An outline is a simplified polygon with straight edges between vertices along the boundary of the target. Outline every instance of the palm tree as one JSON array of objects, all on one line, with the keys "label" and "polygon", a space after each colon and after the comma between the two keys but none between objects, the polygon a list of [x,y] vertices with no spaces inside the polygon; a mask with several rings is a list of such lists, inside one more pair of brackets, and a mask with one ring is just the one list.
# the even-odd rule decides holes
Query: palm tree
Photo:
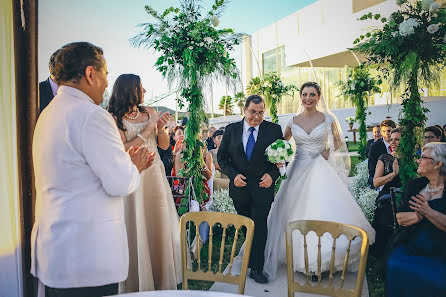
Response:
[{"label": "palm tree", "polygon": [[222,96],[222,97],[219,103],[219,109],[224,111],[224,116],[233,114],[233,104],[232,97],[230,96]]},{"label": "palm tree", "polygon": [[246,89],[248,97],[250,95],[258,94],[256,95],[262,95],[262,91],[261,89],[262,83],[262,79],[259,77],[255,77],[251,79]]},{"label": "palm tree", "polygon": [[243,115],[243,109],[245,102],[245,94],[242,92],[237,92],[234,96],[234,100],[237,107],[239,107],[240,111],[240,115]]}]

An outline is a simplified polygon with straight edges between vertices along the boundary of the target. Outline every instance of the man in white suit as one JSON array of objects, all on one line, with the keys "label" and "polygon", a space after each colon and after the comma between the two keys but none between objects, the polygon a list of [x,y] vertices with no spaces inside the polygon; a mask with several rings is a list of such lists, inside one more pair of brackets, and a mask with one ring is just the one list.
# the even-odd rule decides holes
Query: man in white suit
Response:
[{"label": "man in white suit", "polygon": [[140,173],[151,165],[155,155],[144,148],[125,150],[117,127],[111,115],[99,106],[103,99],[103,94],[107,85],[107,69],[102,49],[87,42],[69,43],[60,49],[55,61],[55,78],[60,87],[57,94],[40,116],[35,129],[33,144],[33,157],[37,198],[36,203],[36,218],[32,233],[31,244],[31,273],[39,279],[41,293],[45,292],[45,297],[103,296],[117,294],[118,282],[126,280],[128,271],[128,253],[122,196],[130,195],[138,186],[140,181]]}]

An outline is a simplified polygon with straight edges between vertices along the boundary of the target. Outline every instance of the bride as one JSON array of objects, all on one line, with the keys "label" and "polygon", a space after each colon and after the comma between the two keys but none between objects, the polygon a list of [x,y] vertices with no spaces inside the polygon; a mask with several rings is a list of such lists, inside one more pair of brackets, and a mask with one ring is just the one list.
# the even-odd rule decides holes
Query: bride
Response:
[{"label": "bride", "polygon": [[[284,137],[288,141],[293,135],[296,145],[295,158],[287,172],[288,178],[282,183],[271,208],[268,218],[268,235],[265,250],[265,260],[264,271],[270,280],[275,279],[279,264],[286,264],[285,229],[288,223],[297,220],[317,220],[337,222],[356,226],[365,230],[369,236],[370,244],[374,242],[375,232],[347,188],[345,183],[349,165],[349,156],[340,156],[339,151],[343,144],[338,124],[321,99],[321,87],[315,82],[305,82],[300,89],[300,94],[303,111],[290,120],[285,130]],[[303,241],[303,237],[297,230],[293,235],[294,271],[305,272]],[[309,268],[310,273],[317,273],[317,264],[318,238],[314,232],[310,232],[307,236]],[[321,239],[322,272],[329,270],[332,244],[333,240],[327,232]],[[335,269],[341,271],[348,242],[344,236],[336,241]],[[349,259],[349,264],[357,264],[360,254],[360,239],[356,238],[352,243],[352,247]],[[318,104],[322,105],[323,112],[318,110]],[[343,163],[342,158],[346,159]]]}]

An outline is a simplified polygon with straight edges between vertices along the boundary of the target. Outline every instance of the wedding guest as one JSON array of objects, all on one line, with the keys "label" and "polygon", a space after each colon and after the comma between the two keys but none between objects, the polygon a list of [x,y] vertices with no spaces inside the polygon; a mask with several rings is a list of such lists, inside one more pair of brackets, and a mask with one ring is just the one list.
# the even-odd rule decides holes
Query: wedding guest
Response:
[{"label": "wedding guest", "polygon": [[380,125],[380,130],[382,137],[380,140],[378,140],[372,144],[370,146],[368,158],[369,180],[370,185],[373,187],[373,178],[375,174],[375,170],[378,159],[382,154],[390,153],[391,151],[390,145],[391,131],[392,129],[396,128],[396,124],[391,120],[383,120]]},{"label": "wedding guest", "polygon": [[209,151],[215,148],[214,138],[213,136],[216,130],[217,129],[213,126],[211,126],[208,131],[207,137],[205,142],[208,150]]},{"label": "wedding guest", "polygon": [[55,67],[55,58],[58,53],[59,50],[56,50],[51,56],[49,62],[49,71],[50,75],[46,80],[39,83],[39,102],[40,114],[43,110],[50,102],[57,93],[57,91],[59,87],[57,83],[55,81],[54,71]]},{"label": "wedding guest", "polygon": [[125,222],[123,218],[124,209],[122,196],[126,196],[136,190],[140,183],[140,174],[151,165],[154,155],[149,153],[147,148],[132,148],[126,153],[120,139],[118,130],[112,116],[98,105],[102,102],[104,90],[107,86],[107,68],[102,49],[88,42],[73,42],[62,47],[55,59],[53,74],[60,87],[55,97],[39,118],[35,129],[32,149],[35,175],[36,201],[35,221],[31,237],[31,273],[39,279],[39,295],[43,294],[47,297],[72,296],[84,296],[97,297],[118,294],[118,282],[125,280],[128,272],[128,252]]},{"label": "wedding guest", "polygon": [[431,142],[439,142],[441,141],[442,133],[442,129],[437,127],[438,126],[428,126],[430,127],[426,127],[424,131],[424,145],[425,145]]},{"label": "wedding guest", "polygon": [[429,143],[423,147],[421,158],[417,160],[419,177],[407,183],[397,215],[397,219],[400,226],[393,238],[390,251],[390,255],[387,262],[387,276],[385,284],[386,296],[391,297],[399,296],[403,297],[420,296],[428,297],[439,296],[446,296],[446,251],[445,247],[446,241],[446,192],[444,188],[446,177],[446,143]]},{"label": "wedding guest", "polygon": [[442,129],[443,129],[442,142],[445,142],[446,140],[446,124],[445,124]]},{"label": "wedding guest", "polygon": [[214,142],[216,146],[216,148],[208,152],[211,153],[214,164],[215,170],[215,175],[213,183],[214,187],[214,190],[227,189],[229,188],[229,177],[225,174],[222,171],[218,163],[217,156],[221,143],[224,134],[224,130],[219,129],[213,134]]},{"label": "wedding guest", "polygon": [[157,151],[157,146],[164,150],[170,146],[169,138],[164,128],[169,118],[169,113],[156,112],[155,108],[142,106],[145,90],[138,75],[130,74],[122,74],[116,79],[111,95],[108,109],[115,119],[118,127],[122,142],[126,148],[132,146],[145,147],[156,153],[152,167],[144,172],[141,176],[141,184],[134,193],[128,196],[124,203],[125,209],[125,218],[128,236],[128,245],[130,253],[128,277],[120,286],[120,293],[154,290],[175,290],[181,281],[181,271],[179,221],[170,187],[166,177],[164,166]]},{"label": "wedding guest", "polygon": [[173,152],[170,140],[170,136],[169,139],[169,146],[164,150],[160,147],[158,145],[158,153],[164,166],[166,176],[170,176],[173,166]]},{"label": "wedding guest", "polygon": [[372,129],[373,135],[373,139],[368,140],[366,147],[365,154],[368,157],[369,152],[370,148],[371,145],[381,139],[382,137],[380,130],[380,126],[378,125],[374,125]]},{"label": "wedding guest", "polygon": [[[401,130],[398,128],[394,128],[391,132],[390,146],[392,149],[390,153],[384,154],[379,157],[377,162],[373,184],[375,188],[381,188],[377,198],[376,199],[377,205],[372,226],[376,231],[375,243],[372,247],[372,252],[376,254],[378,258],[383,255],[384,249],[389,239],[393,232],[393,215],[392,206],[390,202],[390,187],[400,188],[402,184],[399,175],[399,168],[397,148],[398,148],[401,137]],[[386,200],[382,199],[387,194]]]}]

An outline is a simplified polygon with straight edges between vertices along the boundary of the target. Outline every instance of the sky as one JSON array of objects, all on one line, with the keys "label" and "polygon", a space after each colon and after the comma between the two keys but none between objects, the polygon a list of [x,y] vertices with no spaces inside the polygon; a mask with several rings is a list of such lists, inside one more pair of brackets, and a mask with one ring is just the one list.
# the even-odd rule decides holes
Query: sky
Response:
[{"label": "sky", "polygon": [[[133,48],[128,40],[139,32],[138,24],[155,21],[145,12],[144,5],[150,5],[160,13],[170,6],[179,7],[179,0],[78,0],[74,1],[62,0],[39,0],[38,29],[38,39],[39,81],[45,80],[48,76],[48,60],[52,53],[65,44],[76,41],[88,41],[103,48],[109,73],[108,78],[109,84],[107,90],[110,94],[114,82],[119,75],[125,73],[133,73],[139,75],[146,90],[146,101],[153,96],[159,96],[169,92],[167,83],[162,76],[153,66],[157,58],[157,54],[151,49]],[[250,34],[316,1],[317,0],[232,0],[227,5],[226,9],[221,18],[219,28],[233,28],[236,32]],[[222,113],[218,109],[218,100],[226,93],[224,84],[214,86],[213,97],[214,113]],[[175,110],[175,94],[157,103]],[[203,0],[204,13],[213,4],[214,0]],[[240,63],[240,46],[230,54]],[[211,112],[211,103],[207,102],[207,109]]]}]

